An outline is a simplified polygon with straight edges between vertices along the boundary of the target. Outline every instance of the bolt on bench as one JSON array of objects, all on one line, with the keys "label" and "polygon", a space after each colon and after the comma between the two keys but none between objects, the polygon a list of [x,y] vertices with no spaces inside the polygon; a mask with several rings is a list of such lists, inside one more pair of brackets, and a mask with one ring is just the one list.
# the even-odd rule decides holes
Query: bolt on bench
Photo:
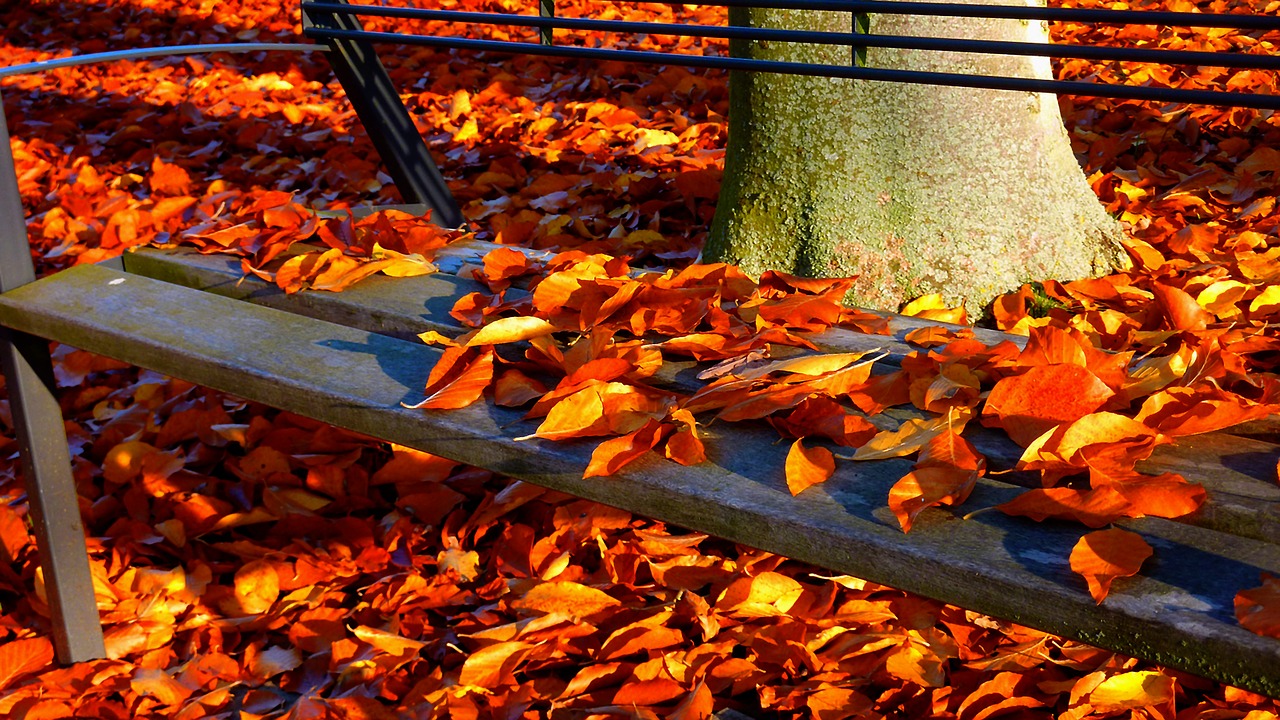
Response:
[{"label": "bolt on bench", "polygon": [[[911,468],[905,458],[846,465],[822,486],[793,497],[783,483],[785,450],[762,425],[712,426],[707,435],[709,461],[689,468],[656,460],[639,462],[614,478],[582,480],[593,444],[515,441],[530,430],[519,412],[485,403],[447,412],[410,410],[440,352],[410,337],[429,328],[455,336],[463,331],[442,309],[479,286],[446,274],[407,279],[373,278],[339,295],[285,296],[263,282],[241,278],[237,260],[182,251],[144,251],[125,256],[122,270],[110,263],[81,266],[35,280],[6,129],[0,117],[0,353],[15,420],[60,661],[76,662],[104,655],[59,404],[54,397],[47,340],[64,343],[328,423],[686,527],[1264,693],[1280,697],[1280,641],[1255,635],[1236,624],[1231,607],[1235,591],[1256,585],[1261,572],[1280,574],[1280,490],[1273,481],[1276,446],[1241,436],[1208,433],[1157,453],[1147,469],[1180,471],[1209,490],[1208,510],[1181,521],[1144,518],[1120,523],[1157,547],[1157,559],[1098,606],[1061,559],[1038,548],[1067,548],[1080,530],[987,512],[968,521],[942,509],[927,510],[916,529],[904,536],[884,503],[889,488]],[[462,216],[372,44],[405,44],[852,78],[1280,109],[1280,97],[866,68],[857,48],[897,47],[1280,69],[1280,57],[885,36],[866,33],[865,14],[885,12],[1022,19],[1175,24],[1276,30],[1276,17],[959,5],[871,0],[716,0],[716,4],[853,12],[851,33],[805,33],[763,28],[689,26],[560,18],[544,0],[538,17],[303,2],[305,33],[327,45],[330,62],[403,196],[445,226],[463,225]],[[549,30],[559,28],[848,45],[855,50],[847,67],[554,45]],[[358,16],[515,24],[540,29],[538,44],[364,31]],[[890,315],[891,339],[835,330],[816,339],[825,352],[888,347],[886,362],[897,362],[914,349],[900,341],[905,332],[929,323]],[[980,479],[965,510],[1004,503],[1021,489],[989,478]],[[991,457],[1020,452],[1003,437],[980,431],[972,440]],[[1004,338],[1000,333],[977,331],[985,342]]]}]

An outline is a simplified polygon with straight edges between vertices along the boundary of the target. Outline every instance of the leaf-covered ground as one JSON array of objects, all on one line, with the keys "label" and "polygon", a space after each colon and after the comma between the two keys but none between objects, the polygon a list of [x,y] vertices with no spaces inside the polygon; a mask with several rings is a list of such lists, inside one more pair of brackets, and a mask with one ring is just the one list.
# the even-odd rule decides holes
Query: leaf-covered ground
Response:
[{"label": "leaf-covered ground", "polygon": [[[371,440],[62,347],[55,358],[111,659],[65,668],[54,667],[5,400],[0,400],[0,633],[0,713],[17,718],[96,717],[705,717],[711,709],[736,708],[756,716],[989,718],[999,716],[1264,719],[1278,710],[1271,700],[797,563]],[[398,200],[320,55],[257,53],[121,62],[14,78],[0,82],[41,272],[109,257],[137,244],[176,241],[244,255],[246,266],[288,288],[340,288],[373,270],[412,275],[448,236],[410,219],[389,219],[359,229],[292,211],[288,201],[326,209]],[[633,265],[683,267],[695,258],[714,208],[723,158],[726,100],[724,75],[624,65],[474,57],[420,49],[401,52],[392,68],[481,240],[631,257]],[[1024,289],[997,304],[993,320],[1003,329],[1072,328],[1092,346],[1168,358],[1145,380],[1152,392],[1185,377],[1211,379],[1223,408],[1275,401],[1273,313],[1280,309],[1275,193],[1280,176],[1276,120],[1257,112],[1070,99],[1063,112],[1101,200],[1133,229],[1133,270],[1102,280]],[[36,1],[2,7],[5,64],[141,45],[293,39],[298,13],[246,2]],[[1061,73],[1276,93],[1276,77],[1260,72],[1152,71],[1069,62]],[[1172,48],[1274,52],[1274,37],[1148,29],[1117,39]],[[945,375],[934,362],[929,388],[944,376],[955,387],[932,398],[921,385],[917,406],[966,396],[967,374]],[[313,231],[331,252],[285,263],[277,254]],[[812,482],[829,460],[800,445],[795,461],[797,484]],[[592,11],[622,17],[673,18],[667,6],[620,4]],[[1024,386],[1087,381],[1079,370],[1012,374]],[[1164,433],[1187,421],[1174,396],[1155,413]],[[1007,388],[993,423],[1018,415],[1019,388]],[[1058,39],[1101,41],[1100,29],[1057,27]],[[928,298],[910,310],[943,320],[953,316]],[[717,23],[719,9],[700,7],[680,17]],[[468,1],[455,7],[516,10],[516,3]],[[681,52],[721,52],[722,45],[683,41]],[[652,37],[635,43],[677,49],[676,40]],[[506,271],[496,261],[487,278],[497,290]]]}]

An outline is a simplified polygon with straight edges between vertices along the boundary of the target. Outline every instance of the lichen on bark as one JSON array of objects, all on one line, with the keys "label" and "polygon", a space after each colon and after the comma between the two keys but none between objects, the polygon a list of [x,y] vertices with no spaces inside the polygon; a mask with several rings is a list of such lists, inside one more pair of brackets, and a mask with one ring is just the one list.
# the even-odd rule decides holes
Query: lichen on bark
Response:
[{"label": "lichen on bark", "polygon": [[[849,301],[867,307],[894,309],[903,301],[927,292],[940,292],[953,301],[963,301],[974,317],[995,296],[1027,282],[1052,278],[1067,280],[1102,273],[1121,262],[1120,229],[1099,203],[1076,162],[1053,95],[735,71],[730,82],[730,133],[724,183],[704,258],[739,263],[751,273],[774,269],[813,276],[859,276]],[[1025,77],[1048,77],[1050,69],[1045,59],[869,48],[868,66]],[[883,15],[872,15],[872,33],[1047,42],[1044,25],[1017,21]],[[853,22],[850,13],[734,8],[730,17],[733,24],[847,32]],[[738,56],[847,65],[852,61],[849,47],[739,41],[731,44]]]}]

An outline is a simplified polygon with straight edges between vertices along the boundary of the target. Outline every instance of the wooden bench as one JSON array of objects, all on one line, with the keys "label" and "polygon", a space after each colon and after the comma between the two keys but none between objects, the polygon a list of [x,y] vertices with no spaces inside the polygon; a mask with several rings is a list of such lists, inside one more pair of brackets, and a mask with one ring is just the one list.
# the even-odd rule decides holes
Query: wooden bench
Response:
[{"label": "wooden bench", "polygon": [[[284,295],[265,283],[241,277],[238,260],[177,250],[135,252],[117,263],[79,266],[37,281],[34,277],[5,128],[0,124],[0,353],[23,458],[31,509],[53,617],[58,659],[71,663],[104,655],[59,405],[55,399],[46,339],[54,340],[328,423],[772,552],[1271,695],[1280,697],[1280,641],[1255,635],[1236,624],[1231,605],[1236,591],[1257,585],[1261,573],[1280,574],[1280,490],[1275,483],[1276,446],[1238,434],[1206,434],[1160,450],[1145,466],[1150,470],[1176,469],[1209,489],[1207,509],[1180,522],[1147,517],[1119,524],[1144,536],[1159,553],[1137,577],[1117,583],[1106,603],[1098,606],[1064,560],[1081,529],[985,512],[966,521],[959,514],[1008,501],[1021,487],[984,477],[962,511],[928,509],[905,536],[885,504],[888,489],[911,468],[905,458],[844,465],[827,483],[793,497],[784,485],[785,448],[764,424],[713,425],[707,433],[708,462],[689,468],[649,458],[608,479],[581,479],[595,443],[515,441],[533,429],[516,411],[484,403],[453,411],[418,411],[402,406],[419,400],[426,374],[441,352],[412,338],[423,330],[460,334],[446,310],[477,284],[447,273],[400,280],[373,278],[339,294]],[[328,42],[332,64],[407,201],[431,208],[442,223],[455,224],[457,207],[357,20],[325,4],[307,4],[310,33]],[[891,338],[831,330],[818,340],[830,352],[885,347],[891,364],[912,351],[902,335],[928,322],[890,315]],[[1008,465],[1021,451],[1000,433],[978,431],[970,438],[996,465]],[[478,244],[451,252],[476,259],[486,248]],[[689,373],[675,373],[668,382],[691,389]],[[992,342],[1005,336],[978,329],[979,338]],[[1252,431],[1273,433],[1265,423]]]}]

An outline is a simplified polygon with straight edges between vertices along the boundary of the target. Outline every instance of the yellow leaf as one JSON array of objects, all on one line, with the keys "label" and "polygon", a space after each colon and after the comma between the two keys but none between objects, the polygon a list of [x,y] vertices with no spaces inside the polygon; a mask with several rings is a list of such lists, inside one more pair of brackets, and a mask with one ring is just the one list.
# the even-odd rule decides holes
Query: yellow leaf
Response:
[{"label": "yellow leaf", "polygon": [[466,343],[466,347],[500,344],[522,341],[551,334],[556,329],[549,322],[537,317],[510,317],[497,320],[479,329]]},{"label": "yellow leaf", "polygon": [[637,128],[635,135],[635,143],[632,149],[637,153],[653,147],[666,146],[673,146],[679,143],[679,137],[670,131],[645,128]]},{"label": "yellow leaf", "polygon": [[1269,285],[1256,297],[1250,303],[1249,310],[1251,318],[1255,316],[1261,317],[1273,314],[1280,310],[1280,285]]},{"label": "yellow leaf", "polygon": [[741,375],[741,377],[748,378],[762,377],[769,374],[783,372],[817,377],[829,374],[842,369],[860,360],[867,355],[879,349],[861,352],[849,353],[803,355],[798,357],[773,362]]},{"label": "yellow leaf", "polygon": [[1115,675],[1103,681],[1088,695],[1087,702],[1099,713],[1110,713],[1150,706],[1167,702],[1174,696],[1174,679],[1157,671],[1137,671]]},{"label": "yellow leaf", "polygon": [[388,262],[380,267],[380,271],[385,275],[392,277],[411,277],[434,273],[438,271],[437,267],[423,256],[417,253],[407,254],[385,248],[375,242],[372,254],[373,259]]},{"label": "yellow leaf", "polygon": [[459,142],[464,142],[479,136],[478,125],[474,119],[468,119],[460,129],[454,135],[454,141]]},{"label": "yellow leaf", "polygon": [[899,314],[932,320],[957,324],[967,324],[968,318],[963,306],[953,307],[948,307],[940,293],[932,293],[912,300],[902,307]]},{"label": "yellow leaf", "polygon": [[1213,283],[1200,292],[1196,298],[1197,303],[1216,316],[1222,318],[1232,317],[1240,314],[1236,304],[1246,293],[1250,288],[1250,286],[1235,280],[1222,280]]},{"label": "yellow leaf", "polygon": [[436,331],[432,330],[418,334],[417,337],[426,344],[431,345],[442,345],[448,347],[459,347],[458,343],[453,339]]}]

